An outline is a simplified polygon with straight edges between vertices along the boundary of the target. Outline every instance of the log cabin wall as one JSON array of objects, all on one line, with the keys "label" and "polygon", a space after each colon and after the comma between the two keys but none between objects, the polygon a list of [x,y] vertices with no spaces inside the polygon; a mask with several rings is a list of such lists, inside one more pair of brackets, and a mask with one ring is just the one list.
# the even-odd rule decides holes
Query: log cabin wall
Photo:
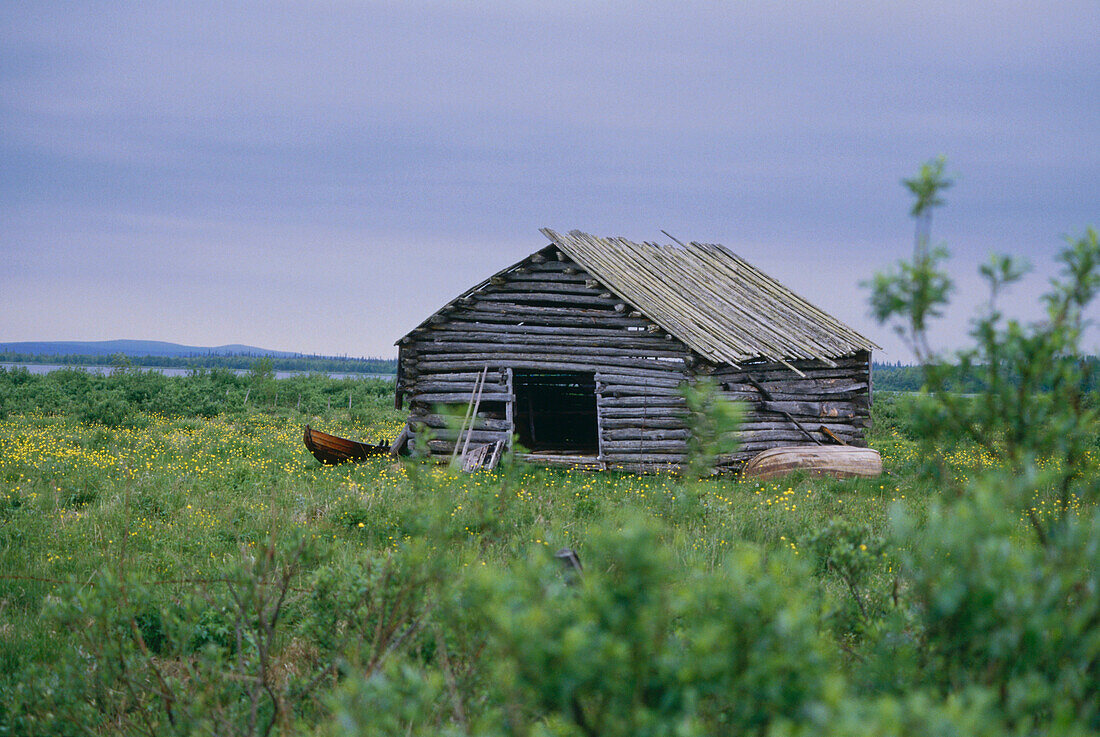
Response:
[{"label": "log cabin wall", "polygon": [[791,362],[805,377],[778,363],[742,364],[741,369],[707,364],[681,341],[661,329],[556,248],[550,246],[450,303],[400,342],[397,396],[409,402],[413,446],[444,459],[450,457],[459,438],[452,415],[462,419],[482,369],[488,368],[479,411],[470,436],[470,446],[525,434],[516,423],[531,421],[525,407],[517,407],[517,387],[521,396],[532,371],[573,381],[583,374],[593,376],[598,446],[592,453],[542,454],[543,461],[641,471],[679,466],[684,460],[688,433],[680,384],[694,379],[696,367],[713,376],[727,398],[748,402],[741,450],[720,462],[733,467],[768,446],[809,443],[798,422],[824,443],[834,442],[819,430],[822,425],[846,442],[861,444],[869,419],[869,353],[835,360],[836,368],[811,360]]},{"label": "log cabin wall", "polygon": [[593,375],[600,448],[586,460],[608,465],[679,462],[683,456],[683,401],[675,388],[688,377],[692,351],[617,297],[592,276],[555,249],[547,248],[460,298],[403,339],[399,348],[400,378],[396,391],[408,400],[414,443],[436,456],[449,457],[459,434],[440,408],[462,417],[482,369],[489,367],[471,443],[509,440],[516,431],[516,377],[535,370],[559,375],[588,374]]},{"label": "log cabin wall", "polygon": [[833,444],[840,440],[851,445],[866,447],[865,433],[871,426],[870,410],[871,400],[870,352],[861,351],[851,356],[832,359],[834,367],[815,360],[798,360],[789,362],[806,376],[801,377],[785,366],[772,362],[741,363],[739,369],[728,366],[717,367],[712,376],[724,398],[745,403],[746,409],[740,431],[740,445],[736,453],[720,460],[720,465],[739,465],[765,449],[782,445]]}]

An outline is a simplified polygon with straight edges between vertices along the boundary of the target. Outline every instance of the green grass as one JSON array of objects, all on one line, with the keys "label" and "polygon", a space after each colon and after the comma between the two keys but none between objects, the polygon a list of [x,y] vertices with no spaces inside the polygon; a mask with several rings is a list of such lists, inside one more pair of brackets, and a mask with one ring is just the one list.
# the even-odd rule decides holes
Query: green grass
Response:
[{"label": "green grass", "polygon": [[[196,600],[218,603],[180,620],[193,630],[227,607],[224,589],[270,547],[281,554],[300,541],[311,551],[298,559],[288,606],[287,634],[279,640],[283,668],[318,668],[323,637],[307,627],[310,593],[320,572],[351,570],[365,561],[399,559],[410,550],[445,570],[439,581],[460,582],[470,569],[508,570],[520,562],[567,545],[578,550],[585,563],[607,556],[589,541],[633,524],[640,517],[650,519],[678,571],[710,571],[735,551],[751,548],[775,559],[780,568],[797,570],[813,532],[833,517],[869,527],[870,534],[884,535],[891,509],[921,519],[938,492],[916,476],[916,447],[889,423],[879,423],[871,442],[883,452],[887,474],[878,479],[824,480],[797,475],[770,483],[721,478],[691,483],[671,474],[637,475],[562,471],[515,465],[493,473],[459,474],[440,466],[386,459],[335,467],[322,466],[304,449],[300,433],[305,422],[354,438],[393,438],[404,419],[383,396],[356,410],[306,416],[291,409],[241,412],[205,418],[134,414],[124,427],[84,423],[71,416],[13,415],[0,421],[0,689],[16,706],[0,716],[1,735],[52,723],[25,689],[44,672],[62,673],[81,646],[79,633],[58,629],[50,609],[120,579],[147,593],[153,606],[186,613]],[[133,706],[115,711],[92,708],[96,700],[82,692],[65,698],[89,708],[87,732],[110,735],[136,728]],[[335,684],[328,684],[293,710],[295,730],[314,728],[329,719],[325,696]],[[817,573],[821,611],[835,609],[848,593],[837,578]],[[875,563],[868,579],[885,590],[894,578],[900,551],[890,547]],[[960,475],[982,467],[980,457],[955,457]],[[470,690],[479,689],[476,652],[470,651]],[[435,644],[429,637],[418,644],[421,659]],[[448,584],[433,589],[440,598]]]}]

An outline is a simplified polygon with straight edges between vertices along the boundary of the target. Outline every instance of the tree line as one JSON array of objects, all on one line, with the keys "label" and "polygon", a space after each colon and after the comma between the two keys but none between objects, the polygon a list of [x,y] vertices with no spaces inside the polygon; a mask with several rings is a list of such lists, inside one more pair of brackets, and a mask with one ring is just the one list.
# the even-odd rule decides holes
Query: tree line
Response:
[{"label": "tree line", "polygon": [[[396,374],[397,359],[310,356],[268,357],[274,370],[284,371],[335,373]],[[125,364],[140,367],[192,369],[219,369],[250,370],[257,359],[255,355],[223,355],[207,354],[187,356],[125,356]],[[36,354],[11,352],[0,352],[0,363],[50,364],[70,366],[113,365],[118,362],[115,356]]]}]

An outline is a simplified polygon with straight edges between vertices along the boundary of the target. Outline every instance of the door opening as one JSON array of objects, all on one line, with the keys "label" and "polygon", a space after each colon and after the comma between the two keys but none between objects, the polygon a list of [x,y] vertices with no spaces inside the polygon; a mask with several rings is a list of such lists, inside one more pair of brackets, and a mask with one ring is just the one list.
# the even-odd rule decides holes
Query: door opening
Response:
[{"label": "door opening", "polygon": [[513,387],[515,398],[514,421],[520,444],[534,452],[555,452],[579,455],[599,455],[599,446],[594,373],[513,369]]}]

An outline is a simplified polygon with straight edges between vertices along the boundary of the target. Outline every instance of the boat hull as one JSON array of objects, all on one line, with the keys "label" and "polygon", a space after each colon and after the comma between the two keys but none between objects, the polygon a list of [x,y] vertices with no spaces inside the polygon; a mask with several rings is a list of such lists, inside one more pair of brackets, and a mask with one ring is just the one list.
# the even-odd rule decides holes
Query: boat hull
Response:
[{"label": "boat hull", "polygon": [[801,470],[812,476],[840,478],[857,477],[875,477],[882,473],[881,455],[874,449],[849,446],[832,445],[828,446],[803,445],[771,448],[762,452],[750,460],[741,472],[744,477],[771,479]]},{"label": "boat hull", "polygon": [[308,450],[322,463],[328,465],[335,465],[346,462],[358,462],[372,456],[379,456],[389,454],[389,444],[381,443],[376,446],[351,440],[316,430],[306,425],[303,440]]}]

